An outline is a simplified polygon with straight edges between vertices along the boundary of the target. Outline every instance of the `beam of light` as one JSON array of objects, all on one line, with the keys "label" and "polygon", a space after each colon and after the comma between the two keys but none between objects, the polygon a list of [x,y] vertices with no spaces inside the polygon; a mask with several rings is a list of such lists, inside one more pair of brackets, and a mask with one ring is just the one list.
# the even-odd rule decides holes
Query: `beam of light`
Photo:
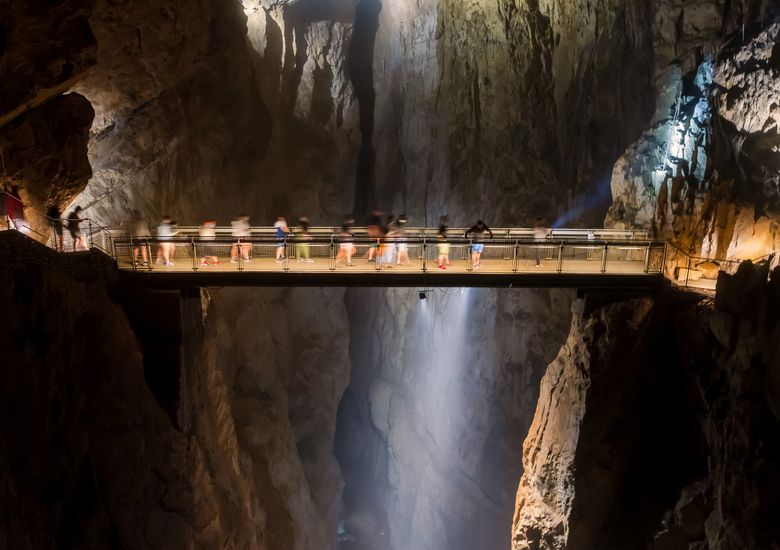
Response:
[{"label": "beam of light", "polygon": [[575,205],[562,215],[552,224],[551,228],[559,228],[579,217],[588,211],[607,202],[612,200],[611,185],[611,175],[602,179],[597,185],[594,190],[586,194],[579,202],[579,204]]}]

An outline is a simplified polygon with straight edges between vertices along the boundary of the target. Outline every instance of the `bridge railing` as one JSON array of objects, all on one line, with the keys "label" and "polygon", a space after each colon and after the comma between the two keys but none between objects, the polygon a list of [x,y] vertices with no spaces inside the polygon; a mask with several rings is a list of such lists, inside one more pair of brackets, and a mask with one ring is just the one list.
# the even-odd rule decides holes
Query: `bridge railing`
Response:
[{"label": "bridge railing", "polygon": [[[433,271],[439,269],[440,255],[444,268],[472,272],[627,273],[663,273],[665,243],[652,241],[563,240],[551,238],[543,240],[496,238],[477,243],[470,239],[450,238],[445,241],[423,237],[387,238],[381,240],[359,235],[349,237],[313,235],[306,239],[293,234],[282,238],[274,236],[253,236],[241,238],[218,236],[211,238],[178,235],[172,238],[138,237],[111,233],[111,247],[120,269],[171,271],[179,272],[192,270],[269,271]],[[166,246],[172,248],[168,257],[173,266],[164,265],[160,259]],[[483,246],[478,265],[475,266],[474,245]],[[143,266],[144,255],[149,265]],[[406,255],[398,255],[405,247]]]},{"label": "bridge railing", "polygon": [[[9,215],[0,216],[0,229],[15,229],[52,249],[70,252],[75,251],[76,243],[69,228],[68,220],[64,218],[54,219],[27,205],[23,205],[24,221],[13,221]],[[87,247],[99,249],[113,257],[111,230],[102,226],[89,218],[80,218],[79,229],[86,240]],[[5,212],[5,206],[8,195],[0,190],[0,199]],[[62,238],[61,244],[58,238],[58,226],[61,230]]]}]

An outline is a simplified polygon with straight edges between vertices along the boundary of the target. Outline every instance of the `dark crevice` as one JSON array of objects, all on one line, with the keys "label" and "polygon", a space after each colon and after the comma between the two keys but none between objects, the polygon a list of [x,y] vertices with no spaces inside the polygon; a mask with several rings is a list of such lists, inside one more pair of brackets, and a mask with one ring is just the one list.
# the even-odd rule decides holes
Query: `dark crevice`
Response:
[{"label": "dark crevice", "polygon": [[361,134],[361,146],[356,173],[355,198],[353,214],[357,223],[363,223],[370,209],[376,207],[376,201],[373,190],[373,183],[376,154],[372,142],[374,126],[374,115],[376,95],[373,83],[373,56],[375,40],[379,25],[379,15],[382,6],[380,0],[361,0],[356,7],[355,22],[348,53],[348,65],[351,82],[359,104],[359,127]]}]

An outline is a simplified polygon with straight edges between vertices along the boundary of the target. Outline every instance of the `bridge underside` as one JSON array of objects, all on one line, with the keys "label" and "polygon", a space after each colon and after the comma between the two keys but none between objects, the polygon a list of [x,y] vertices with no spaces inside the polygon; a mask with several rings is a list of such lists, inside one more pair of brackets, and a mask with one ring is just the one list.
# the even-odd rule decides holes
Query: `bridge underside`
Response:
[{"label": "bridge underside", "polygon": [[201,271],[187,273],[124,271],[120,275],[123,283],[161,289],[174,289],[191,287],[415,287],[544,288],[611,289],[641,290],[662,288],[670,283],[662,274],[539,273],[439,273],[410,272],[402,273],[330,272],[322,273],[288,272],[207,272]]}]

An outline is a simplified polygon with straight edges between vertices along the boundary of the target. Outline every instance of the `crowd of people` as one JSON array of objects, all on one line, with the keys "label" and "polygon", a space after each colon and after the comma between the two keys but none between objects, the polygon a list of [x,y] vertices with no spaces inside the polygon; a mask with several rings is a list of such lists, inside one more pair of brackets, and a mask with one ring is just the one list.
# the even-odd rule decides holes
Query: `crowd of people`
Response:
[{"label": "crowd of people", "polygon": [[[80,217],[81,207],[77,205],[64,219],[59,200],[55,198],[50,204],[46,214],[47,221],[54,235],[54,241],[56,250],[64,253],[64,228],[66,227],[71,236],[75,251],[88,249],[87,240],[81,229],[80,225],[84,220]],[[5,196],[5,201],[0,201],[0,213],[0,218],[6,216],[11,226],[24,235],[29,235],[31,231],[31,225],[26,216],[25,207],[21,199],[18,186],[12,186]]]},{"label": "crowd of people", "polygon": [[[385,216],[381,210],[374,209],[368,219],[367,230],[370,243],[365,258],[382,269],[411,264],[406,231],[407,216]],[[139,210],[133,210],[129,218],[121,223],[131,237],[134,264],[148,267],[150,261],[147,238],[156,236],[158,242],[156,264],[174,267],[176,223],[165,214],[156,228],[156,235],[152,235],[149,225]],[[81,230],[81,207],[77,206],[64,219],[59,202],[55,199],[50,204],[46,216],[53,232],[55,246],[58,251],[64,251],[64,227],[71,233],[74,250],[88,250],[86,239]],[[239,214],[231,223],[232,240],[230,255],[230,263],[251,262],[251,228],[248,214]],[[201,266],[220,265],[215,221],[207,220],[200,226],[197,253]],[[340,231],[336,266],[355,266],[353,258],[357,251],[354,233],[354,219],[346,216]],[[16,230],[29,235],[30,229],[18,188],[14,186],[6,196],[4,213]],[[464,232],[463,238],[471,242],[471,263],[474,270],[483,267],[481,261],[486,233],[493,239],[493,232],[481,219]],[[303,216],[298,219],[295,235],[297,261],[312,263],[310,247],[313,239],[308,218]],[[436,236],[437,260],[439,270],[451,267],[448,217],[442,215]],[[292,234],[284,216],[279,216],[274,224],[276,243],[275,261],[280,264],[288,260],[286,253],[288,238]],[[537,218],[534,227],[534,239],[546,240],[551,230],[546,227],[542,218]],[[537,251],[537,266],[541,265],[540,251]]]}]

